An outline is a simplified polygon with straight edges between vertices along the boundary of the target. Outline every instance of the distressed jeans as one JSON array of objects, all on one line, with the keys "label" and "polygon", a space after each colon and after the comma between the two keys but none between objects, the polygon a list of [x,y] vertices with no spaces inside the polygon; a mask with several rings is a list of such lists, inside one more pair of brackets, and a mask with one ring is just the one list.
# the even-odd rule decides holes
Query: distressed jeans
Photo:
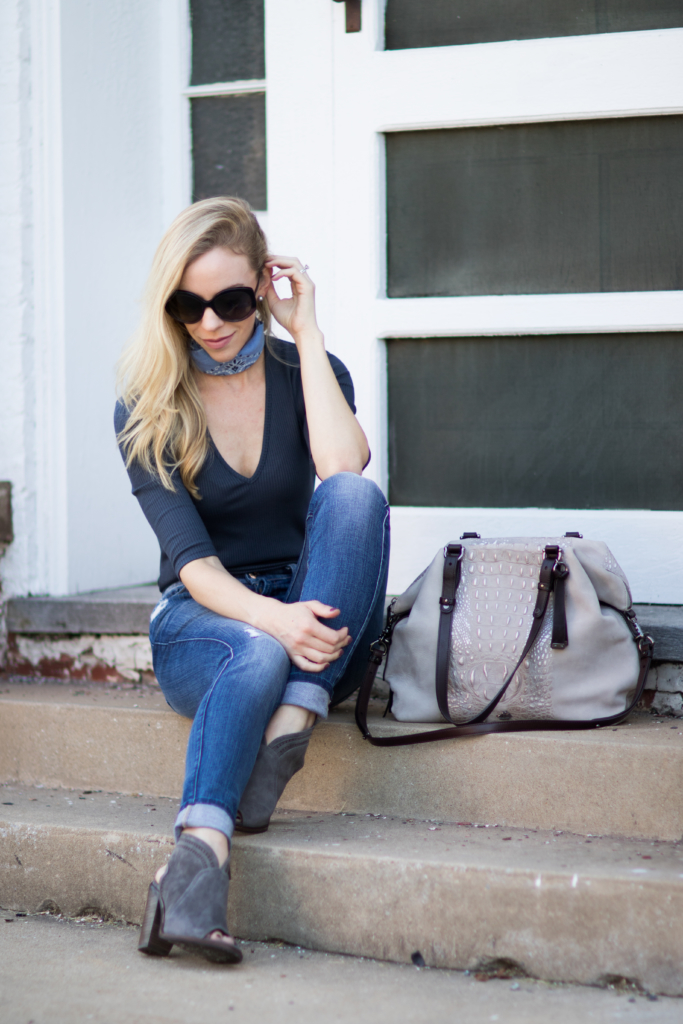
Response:
[{"label": "distressed jeans", "polygon": [[342,611],[336,619],[322,620],[332,628],[348,627],[352,640],[339,658],[317,674],[294,667],[282,645],[274,637],[241,621],[226,618],[195,602],[181,582],[166,589],[149,622],[155,674],[171,709],[193,720],[187,750],[185,780],[175,836],[185,827],[211,827],[231,837],[241,796],[251,773],[266,726],[280,703],[296,704],[325,718],[329,702],[343,700],[360,684],[370,643],[381,631],[389,556],[389,510],[383,494],[372,481],[351,473],[339,473],[323,481],[312,496],[307,516],[305,543],[298,562],[279,571],[238,577],[255,592],[290,603],[316,599]]}]

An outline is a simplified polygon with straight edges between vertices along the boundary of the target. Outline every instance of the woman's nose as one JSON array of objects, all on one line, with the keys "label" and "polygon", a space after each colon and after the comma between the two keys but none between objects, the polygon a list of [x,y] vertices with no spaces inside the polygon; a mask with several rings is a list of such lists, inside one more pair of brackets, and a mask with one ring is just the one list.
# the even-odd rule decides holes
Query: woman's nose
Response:
[{"label": "woman's nose", "polygon": [[223,322],[211,308],[207,307],[204,312],[204,314],[200,325],[207,331],[212,332],[220,328]]}]

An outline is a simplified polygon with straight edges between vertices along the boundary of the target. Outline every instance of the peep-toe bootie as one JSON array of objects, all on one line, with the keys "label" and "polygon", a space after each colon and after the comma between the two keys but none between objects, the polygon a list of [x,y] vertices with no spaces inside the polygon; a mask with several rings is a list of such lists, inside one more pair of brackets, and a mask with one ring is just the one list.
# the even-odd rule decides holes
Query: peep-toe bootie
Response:
[{"label": "peep-toe bootie", "polygon": [[227,923],[227,904],[229,881],[228,861],[220,868],[215,853],[206,843],[194,836],[182,833],[169,861],[167,870],[160,882],[151,882],[138,948],[149,955],[168,955],[174,943],[193,952],[198,952],[215,963],[239,963],[242,959],[242,953],[236,946],[210,937],[215,930],[229,935]]},{"label": "peep-toe bootie", "polygon": [[258,833],[266,831],[275,808],[288,782],[304,765],[306,751],[314,726],[302,731],[285,735],[275,739],[269,744],[262,740],[253,770],[242,796],[237,815],[235,826],[236,830],[246,833]]}]

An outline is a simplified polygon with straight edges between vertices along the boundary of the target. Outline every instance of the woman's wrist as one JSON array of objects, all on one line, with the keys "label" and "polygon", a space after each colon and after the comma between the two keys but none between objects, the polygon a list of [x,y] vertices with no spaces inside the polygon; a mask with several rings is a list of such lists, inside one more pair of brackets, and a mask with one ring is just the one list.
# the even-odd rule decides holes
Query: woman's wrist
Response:
[{"label": "woman's wrist", "polygon": [[320,347],[324,348],[324,335],[315,324],[314,326],[305,328],[300,331],[291,332],[297,347]]},{"label": "woman's wrist", "polygon": [[281,603],[275,599],[250,592],[250,597],[254,600],[250,600],[247,610],[249,617],[247,621],[255,628],[272,635],[273,612],[277,611]]}]

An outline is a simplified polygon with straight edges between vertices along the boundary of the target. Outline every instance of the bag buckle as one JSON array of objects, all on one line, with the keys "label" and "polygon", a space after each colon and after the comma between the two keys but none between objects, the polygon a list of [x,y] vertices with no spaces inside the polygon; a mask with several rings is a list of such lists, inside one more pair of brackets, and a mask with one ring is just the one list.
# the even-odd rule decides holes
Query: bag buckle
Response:
[{"label": "bag buckle", "polygon": [[371,643],[369,649],[371,654],[372,660],[379,664],[387,654],[389,645],[382,636],[377,640]]},{"label": "bag buckle", "polygon": [[565,579],[569,574],[569,568],[562,560],[562,548],[558,545],[548,545],[545,549],[545,560],[553,559],[553,564],[550,571],[550,577],[546,584],[543,580],[543,571],[538,584],[538,590],[551,592],[554,588],[554,579]]},{"label": "bag buckle", "polygon": [[654,640],[648,634],[643,634],[637,638],[637,644],[640,654],[652,657],[654,650]]}]

